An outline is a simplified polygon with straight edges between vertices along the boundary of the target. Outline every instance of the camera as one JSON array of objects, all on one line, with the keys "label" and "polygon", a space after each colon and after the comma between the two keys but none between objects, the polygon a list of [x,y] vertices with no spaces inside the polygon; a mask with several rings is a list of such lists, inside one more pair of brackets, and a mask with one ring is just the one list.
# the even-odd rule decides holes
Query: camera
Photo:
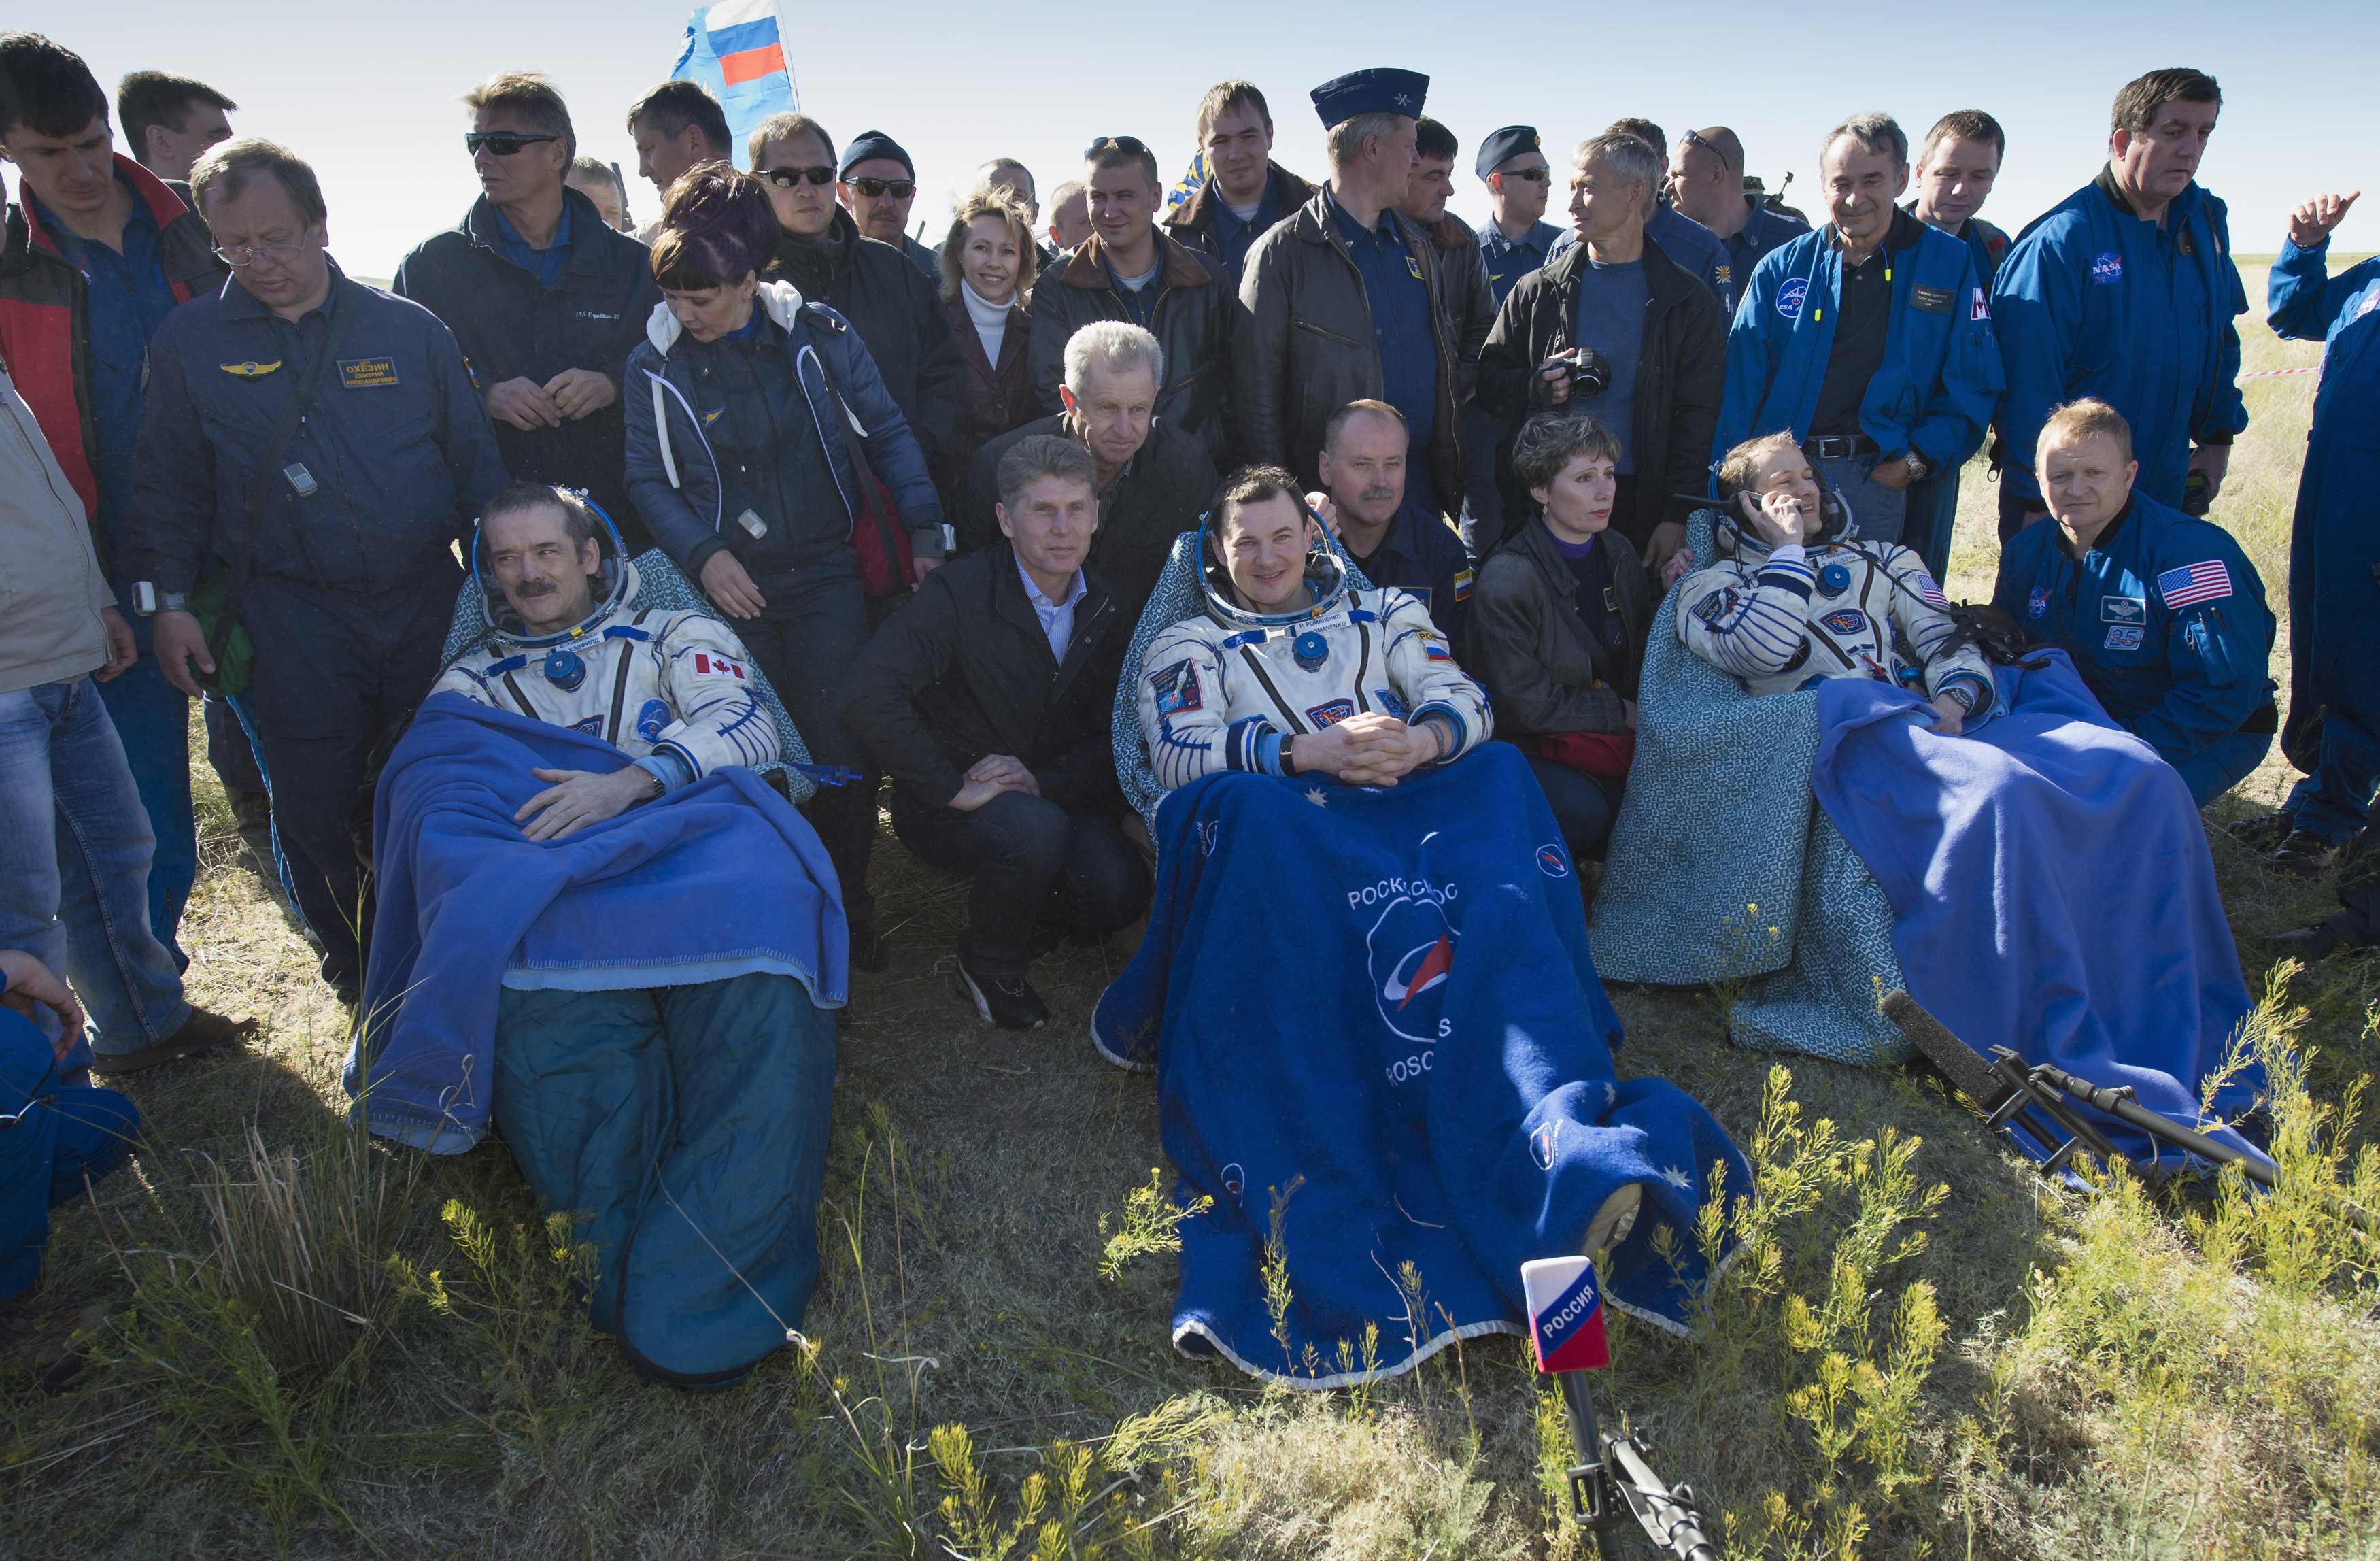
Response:
[{"label": "camera", "polygon": [[1611,376],[1610,364],[1600,353],[1591,348],[1578,347],[1556,361],[1566,362],[1570,369],[1572,394],[1575,396],[1595,396],[1609,389]]}]

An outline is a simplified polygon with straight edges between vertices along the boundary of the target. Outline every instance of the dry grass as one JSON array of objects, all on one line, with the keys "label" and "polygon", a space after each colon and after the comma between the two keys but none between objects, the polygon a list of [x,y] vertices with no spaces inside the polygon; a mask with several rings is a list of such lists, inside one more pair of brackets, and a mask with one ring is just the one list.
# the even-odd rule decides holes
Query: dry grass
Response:
[{"label": "dry grass", "polygon": [[[293,1357],[234,1258],[271,1251],[225,1190],[337,1167],[339,1019],[288,921],[244,866],[212,791],[188,935],[200,997],[260,1012],[266,1034],[244,1055],[133,1081],[158,1148],[61,1220],[48,1274],[0,1361],[6,1554],[87,1555],[491,1555],[1464,1557],[1583,1555],[1552,1494],[1565,1439],[1513,1340],[1484,1340],[1374,1391],[1292,1402],[1168,1348],[1172,1265],[1128,1200],[1157,1159],[1152,1086],[1099,1064],[1083,1037],[1090,1006],[1124,950],[1070,950],[1039,969],[1056,1023],[1025,1038],[982,1030],[942,983],[962,897],[885,839],[879,872],[894,968],[855,982],[822,1230],[827,1269],[805,1325],[814,1348],[777,1357],[736,1392],[698,1398],[639,1384],[571,1307],[576,1252],[533,1209],[501,1149],[405,1168],[406,1199],[387,1218],[346,1222],[317,1197],[312,1228],[360,1227],[346,1243],[353,1301]],[[1925,1079],[1801,1062],[1788,1081],[1722,1039],[1715,1007],[1698,994],[1621,993],[1626,1070],[1673,1078],[1755,1149],[1776,1201],[1713,1303],[1713,1334],[1687,1343],[1616,1318],[1617,1365],[1600,1384],[1741,1556],[2339,1556],[2374,1552],[2374,1297],[2369,1251],[2276,1200],[2177,1211],[2127,1189],[2088,1200],[2044,1186]],[[2338,1109],[2306,1141],[2351,1152],[2374,1137],[2352,1082],[2374,1067],[2380,959],[2288,974],[2283,1030],[2313,1055],[2302,1109]],[[2252,430],[2220,509],[2276,589],[2312,380],[2251,381]],[[2319,916],[2330,887],[2273,875],[2217,834],[2217,877],[2243,939]],[[1988,589],[1991,487],[1971,471],[1952,580],[1962,595]],[[42,1397],[30,1381],[79,1329],[93,1363],[71,1392]],[[2287,781],[2277,759],[2217,815],[2276,799]],[[2251,369],[2314,360],[2257,333]]]}]

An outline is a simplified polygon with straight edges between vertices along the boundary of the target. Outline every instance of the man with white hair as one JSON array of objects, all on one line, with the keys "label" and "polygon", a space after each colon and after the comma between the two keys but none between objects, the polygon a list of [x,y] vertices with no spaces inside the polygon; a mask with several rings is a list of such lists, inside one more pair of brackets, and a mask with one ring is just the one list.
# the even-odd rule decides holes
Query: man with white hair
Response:
[{"label": "man with white hair", "polygon": [[1035,421],[988,442],[971,462],[956,518],[962,545],[970,552],[996,545],[1002,536],[997,518],[997,472],[1005,453],[1035,435],[1061,435],[1085,446],[1095,459],[1099,524],[1088,564],[1106,584],[1128,621],[1136,620],[1179,533],[1195,528],[1220,475],[1199,439],[1152,416],[1164,374],[1164,352],[1154,335],[1140,326],[1112,320],[1093,322],[1075,333],[1065,347],[1060,413]]},{"label": "man with white hair", "polygon": [[1833,128],[1823,143],[1821,171],[1830,223],[1772,251],[1754,270],[1730,335],[1725,388],[1711,459],[1760,434],[1789,430],[1801,444],[1820,478],[1846,498],[1860,539],[1888,543],[1901,541],[1910,484],[1962,463],[1980,446],[2004,382],[1986,287],[1969,246],[1896,205],[1911,181],[1907,137],[1888,116],[1863,113]]}]

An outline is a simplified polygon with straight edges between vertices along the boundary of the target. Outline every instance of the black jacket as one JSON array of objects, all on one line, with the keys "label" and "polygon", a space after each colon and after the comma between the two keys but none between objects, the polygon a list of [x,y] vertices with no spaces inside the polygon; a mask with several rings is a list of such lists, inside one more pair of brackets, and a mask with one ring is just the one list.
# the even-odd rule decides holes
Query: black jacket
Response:
[{"label": "black jacket", "polygon": [[[1727,315],[1706,286],[1647,239],[1643,251],[1648,299],[1633,404],[1634,510],[1613,516],[1613,528],[1641,547],[1663,519],[1683,520],[1694,506],[1670,495],[1705,493],[1708,485],[1708,457],[1719,413],[1725,376]],[[1538,368],[1551,356],[1572,346],[1580,274],[1590,262],[1583,242],[1517,283],[1500,311],[1481,356],[1476,398],[1487,412],[1510,425],[1498,461],[1505,502],[1504,534],[1512,534],[1530,513],[1529,501],[1510,469],[1511,431],[1532,413],[1552,409],[1543,397]],[[1474,539],[1483,556],[1493,543]]]},{"label": "black jacket", "polygon": [[[1446,295],[1451,310],[1448,319],[1458,361],[1458,401],[1468,404],[1474,397],[1478,359],[1498,311],[1477,233],[1460,218],[1448,212],[1427,230],[1447,272]],[[1481,453],[1465,452],[1466,459],[1481,458]]]},{"label": "black jacket", "polygon": [[[1239,460],[1283,465],[1308,485],[1319,487],[1317,459],[1330,416],[1352,400],[1380,397],[1384,384],[1364,281],[1331,216],[1332,196],[1326,186],[1259,239],[1249,252],[1241,284],[1230,349],[1234,452]],[[1437,504],[1446,513],[1459,513],[1463,490],[1460,397],[1475,369],[1459,351],[1452,327],[1463,306],[1436,243],[1400,213],[1395,219],[1411,260],[1421,271],[1430,297],[1433,344],[1437,356],[1437,407],[1431,448]]]},{"label": "black jacket", "polygon": [[[1223,443],[1224,350],[1231,297],[1211,262],[1158,228],[1155,235],[1161,267],[1148,325],[1164,350],[1164,379],[1156,406],[1157,416],[1199,439],[1219,460]],[[1059,411],[1065,345],[1075,331],[1095,321],[1130,319],[1113,282],[1102,240],[1094,233],[1055,269],[1038,278],[1033,293],[1029,371],[1037,403],[1043,413]]]},{"label": "black jacket", "polygon": [[[1148,439],[1134,458],[1099,496],[1099,524],[1089,564],[1104,580],[1130,622],[1135,622],[1166,565],[1173,541],[1184,530],[1196,529],[1220,480],[1215,465],[1199,441],[1157,419]],[[1038,434],[1071,435],[1063,413],[1030,422],[988,442],[971,462],[964,495],[954,518],[962,548],[972,552],[1003,544],[996,514],[998,461],[1020,440]]]},{"label": "black jacket", "polygon": [[1578,731],[1616,732],[1626,728],[1622,700],[1634,700],[1651,620],[1659,598],[1634,546],[1609,529],[1598,539],[1629,646],[1621,656],[1589,637],[1572,604],[1578,582],[1543,523],[1526,522],[1480,569],[1469,604],[1465,662],[1494,701],[1500,735],[1526,736]]},{"label": "black jacket", "polygon": [[828,233],[813,242],[780,231],[776,257],[767,274],[790,280],[808,303],[824,303],[844,316],[868,349],[885,387],[902,411],[931,469],[942,461],[956,433],[965,372],[936,283],[898,248],[861,237],[848,213],[838,207]]},{"label": "black jacket", "polygon": [[[454,334],[480,392],[517,377],[543,384],[571,367],[602,372],[619,387],[627,356],[643,338],[648,317],[661,300],[645,244],[607,226],[585,195],[565,189],[570,238],[568,258],[557,284],[550,288],[502,254],[497,212],[485,196],[475,201],[458,227],[431,236],[407,255],[396,271],[391,290],[431,310]],[[632,549],[646,540],[625,494],[623,408],[617,397],[610,407],[558,427],[522,430],[491,419],[506,470],[514,479],[583,488],[624,530]]]},{"label": "black jacket", "polygon": [[1088,569],[1063,662],[1053,657],[1010,547],[1004,542],[932,570],[911,601],[879,629],[850,673],[841,718],[894,785],[921,804],[945,808],[962,787],[965,771],[992,753],[1014,756],[1033,773],[1042,798],[1071,811],[1121,806],[1110,733],[1116,684],[1134,623]]}]

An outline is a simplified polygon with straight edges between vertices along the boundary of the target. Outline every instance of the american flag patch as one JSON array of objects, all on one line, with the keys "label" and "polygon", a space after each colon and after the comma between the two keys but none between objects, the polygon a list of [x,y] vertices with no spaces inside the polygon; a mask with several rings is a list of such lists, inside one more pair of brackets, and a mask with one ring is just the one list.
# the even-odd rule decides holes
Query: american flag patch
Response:
[{"label": "american flag patch", "polygon": [[702,652],[698,652],[694,657],[694,671],[697,676],[729,677],[739,682],[747,680],[745,669],[735,662]]},{"label": "american flag patch", "polygon": [[1917,591],[1921,599],[1930,605],[1947,611],[1949,605],[1940,589],[1927,572],[1920,570],[1915,577]]},{"label": "american flag patch", "polygon": [[2177,609],[2195,604],[2228,597],[2233,591],[2227,566],[2219,560],[2207,560],[2167,571],[2156,578],[2156,585],[2168,609]]}]

